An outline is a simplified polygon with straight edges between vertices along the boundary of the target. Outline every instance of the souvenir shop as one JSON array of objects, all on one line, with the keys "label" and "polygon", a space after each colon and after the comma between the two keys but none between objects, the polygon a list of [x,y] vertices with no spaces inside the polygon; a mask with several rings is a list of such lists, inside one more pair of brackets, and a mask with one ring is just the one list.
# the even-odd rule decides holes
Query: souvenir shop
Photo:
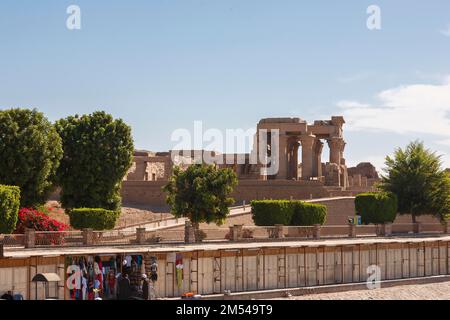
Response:
[{"label": "souvenir shop", "polygon": [[142,255],[104,255],[66,256],[65,260],[66,280],[66,298],[73,300],[114,300],[120,298],[119,292],[121,289],[121,279],[125,277],[129,279],[127,282],[127,288],[122,288],[122,293],[126,290],[129,296],[139,297],[142,293],[142,284],[143,274],[146,274],[145,262]]}]

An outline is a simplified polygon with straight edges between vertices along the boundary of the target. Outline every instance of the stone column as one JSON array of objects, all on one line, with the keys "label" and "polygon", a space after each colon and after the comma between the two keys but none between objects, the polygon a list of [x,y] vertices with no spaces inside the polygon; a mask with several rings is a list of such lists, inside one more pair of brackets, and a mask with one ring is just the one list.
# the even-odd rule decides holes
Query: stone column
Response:
[{"label": "stone column", "polygon": [[306,135],[301,137],[302,149],[302,179],[305,180],[309,180],[313,175],[313,145],[315,140],[315,136],[313,135]]},{"label": "stone column", "polygon": [[89,246],[94,244],[94,238],[93,229],[89,228],[87,228],[82,230],[83,244],[84,245]]},{"label": "stone column", "polygon": [[146,228],[136,228],[136,240],[138,244],[145,244],[146,242]]},{"label": "stone column", "polygon": [[293,155],[294,157],[293,151],[294,147],[292,139],[288,139],[287,146],[287,178],[290,179],[294,177],[294,175],[293,170],[294,172],[293,163]]},{"label": "stone column", "polygon": [[318,139],[316,139],[313,149],[313,175],[314,177],[318,177],[322,176],[322,169],[321,158],[323,147],[323,143]]},{"label": "stone column", "polygon": [[362,185],[362,178],[361,174],[355,174],[353,177],[353,185],[357,187],[361,187]]},{"label": "stone column", "polygon": [[278,154],[278,156],[276,160],[278,161],[278,172],[276,176],[276,179],[287,179],[288,177],[288,160],[287,162],[288,154],[288,144],[287,137],[284,133],[279,135],[278,150],[277,150],[272,150],[271,154],[272,158],[274,155],[274,151]]},{"label": "stone column", "polygon": [[342,148],[343,140],[337,137],[333,137],[327,140],[330,151],[330,163],[334,163],[338,165],[342,164],[341,163],[340,159],[341,159]]},{"label": "stone column", "polygon": [[296,140],[294,146],[294,177],[297,181],[298,177],[298,149],[300,146],[298,142],[298,140]]},{"label": "stone column", "polygon": [[35,246],[35,244],[36,234],[34,229],[30,229],[28,227],[25,231],[25,248],[34,248]]},{"label": "stone column", "polygon": [[293,140],[291,143],[290,150],[291,150],[290,155],[290,165],[289,163],[290,171],[289,178],[292,179],[292,178],[297,179],[298,177],[298,154],[299,144],[297,140]]}]

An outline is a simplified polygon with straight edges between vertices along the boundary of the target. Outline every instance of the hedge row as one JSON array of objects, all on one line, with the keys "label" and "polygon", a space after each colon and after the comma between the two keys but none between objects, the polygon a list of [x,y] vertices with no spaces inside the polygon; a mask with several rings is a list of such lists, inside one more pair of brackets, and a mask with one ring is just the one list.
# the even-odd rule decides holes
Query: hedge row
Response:
[{"label": "hedge row", "polygon": [[278,224],[289,226],[311,226],[317,224],[323,225],[326,221],[327,209],[325,206],[317,204],[313,204],[295,200],[294,201],[286,200],[255,200],[251,202],[252,215],[255,225],[262,226],[272,226]]},{"label": "hedge row", "polygon": [[396,195],[392,193],[382,192],[370,192],[368,193],[364,193],[358,194],[355,198],[355,206],[356,214],[361,216],[361,222],[364,224],[369,224],[371,223],[376,224],[391,223],[395,220],[397,213],[397,199]]},{"label": "hedge row", "polygon": [[0,234],[8,234],[12,233],[15,229],[18,219],[18,213],[20,205],[20,188],[16,186],[12,186],[0,185]]},{"label": "hedge row", "polygon": [[110,230],[114,228],[120,213],[119,211],[108,210],[99,208],[76,208],[78,209],[73,209],[68,212],[70,219],[70,225],[76,229],[80,229],[91,228],[95,230]]}]

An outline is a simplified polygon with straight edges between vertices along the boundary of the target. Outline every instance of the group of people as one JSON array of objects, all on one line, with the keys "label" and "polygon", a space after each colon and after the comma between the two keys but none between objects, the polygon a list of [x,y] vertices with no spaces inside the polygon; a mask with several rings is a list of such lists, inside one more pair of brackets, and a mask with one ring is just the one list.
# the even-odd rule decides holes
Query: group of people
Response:
[{"label": "group of people", "polygon": [[117,280],[117,300],[123,300],[136,299],[151,300],[155,298],[154,284],[158,278],[157,272],[158,270],[158,266],[156,262],[156,259],[152,259],[149,270],[150,278],[144,273],[141,274],[139,283],[140,285],[136,286],[136,281],[131,281],[129,273],[126,268],[124,273],[118,275]]},{"label": "group of people", "polygon": [[142,274],[141,279],[142,277],[142,285],[136,290],[131,284],[131,282],[127,273],[119,276],[117,283],[118,284],[117,291],[117,300],[123,300],[138,299],[149,300],[154,299],[155,295],[154,294],[154,285],[153,287],[154,282],[149,280],[147,274]]},{"label": "group of people", "polygon": [[67,271],[67,281],[71,300],[87,300],[118,299],[122,300],[135,299],[148,299],[152,296],[149,293],[153,287],[153,283],[157,281],[157,261],[156,257],[150,257],[149,265],[145,266],[143,255],[120,255],[116,256],[72,256],[66,258]]}]

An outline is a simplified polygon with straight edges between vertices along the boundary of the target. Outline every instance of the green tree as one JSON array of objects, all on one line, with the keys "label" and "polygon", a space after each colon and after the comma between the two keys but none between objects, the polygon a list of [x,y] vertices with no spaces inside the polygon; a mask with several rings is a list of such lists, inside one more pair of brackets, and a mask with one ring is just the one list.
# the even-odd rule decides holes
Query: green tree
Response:
[{"label": "green tree", "polygon": [[387,174],[382,176],[382,181],[379,187],[383,190],[392,192],[397,195],[398,201],[398,210],[400,214],[411,214],[413,222],[416,222],[416,217],[422,215],[433,215],[443,220],[450,211],[450,179],[446,172],[441,167],[441,157],[435,153],[425,148],[422,142],[416,141],[409,144],[404,150],[400,148],[396,149],[393,158],[386,157],[386,167],[384,170]]},{"label": "green tree", "polygon": [[17,109],[0,110],[0,184],[13,185],[18,186],[21,191],[21,207],[33,207],[44,203],[49,193],[53,189],[56,171],[59,165],[62,154],[61,140],[53,125],[45,118],[43,114],[34,109]]},{"label": "green tree", "polygon": [[20,191],[19,187],[14,186],[10,186],[0,185],[0,234],[7,234],[11,233],[16,229],[16,225],[18,220],[18,215],[20,203]]},{"label": "green tree", "polygon": [[103,112],[94,112],[93,114],[80,116],[71,116],[56,123],[56,128],[62,139],[64,155],[57,173],[59,186],[62,188],[61,201],[64,208],[69,209],[84,207],[91,208],[101,208],[111,210],[119,210],[121,201],[120,192],[123,178],[131,166],[134,147],[131,132],[131,128],[120,119],[115,119],[110,115]]},{"label": "green tree", "polygon": [[196,164],[189,166],[184,172],[178,167],[174,168],[173,174],[163,189],[167,194],[166,202],[170,205],[172,214],[178,217],[188,217],[198,232],[200,222],[210,223],[223,224],[229,212],[229,208],[235,201],[230,196],[238,182],[235,172],[230,169],[218,169],[213,165],[204,165]]}]

